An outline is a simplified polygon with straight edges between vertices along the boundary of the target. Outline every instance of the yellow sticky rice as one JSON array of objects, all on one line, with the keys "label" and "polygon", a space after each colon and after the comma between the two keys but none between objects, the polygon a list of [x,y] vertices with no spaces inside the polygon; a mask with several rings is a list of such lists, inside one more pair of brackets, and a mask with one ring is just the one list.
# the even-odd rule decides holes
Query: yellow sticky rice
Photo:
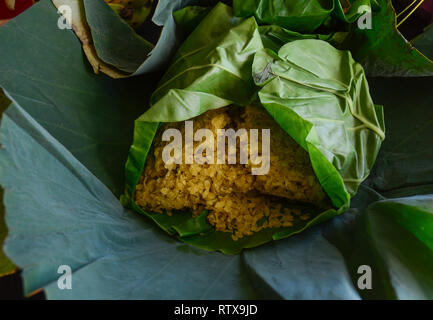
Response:
[{"label": "yellow sticky rice", "polygon": [[[261,129],[271,129],[270,148],[270,169],[267,175],[251,175],[252,163],[242,164],[214,164],[166,164],[162,159],[163,148],[169,143],[162,141],[162,132],[169,128],[176,128],[185,136],[185,122],[169,123],[162,126],[158,132],[148,156],[144,170],[135,191],[135,202],[145,210],[172,215],[177,210],[190,210],[194,216],[200,215],[205,210],[209,210],[208,221],[218,231],[231,233],[234,240],[247,236],[266,228],[291,227],[296,219],[306,220],[310,218],[309,214],[303,214],[300,210],[281,205],[284,199],[295,202],[312,204],[316,206],[322,206],[327,202],[327,198],[313,171],[308,153],[288,135],[262,106],[251,106],[243,107],[231,106],[207,112],[193,119],[194,131],[203,128],[210,129],[214,134],[216,147],[217,129],[247,129],[248,135],[250,129],[259,129],[259,152],[261,148]],[[193,142],[195,147],[201,142]],[[238,153],[240,147],[237,143]]]}]

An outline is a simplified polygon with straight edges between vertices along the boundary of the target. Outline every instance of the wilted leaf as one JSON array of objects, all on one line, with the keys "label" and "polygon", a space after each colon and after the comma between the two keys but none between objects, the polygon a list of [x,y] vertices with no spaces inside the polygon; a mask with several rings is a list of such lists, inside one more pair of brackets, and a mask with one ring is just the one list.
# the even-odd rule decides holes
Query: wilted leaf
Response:
[{"label": "wilted leaf", "polygon": [[[89,62],[92,66],[95,73],[97,74],[101,72],[106,74],[113,78],[122,78],[127,76],[126,74],[121,72],[112,66],[111,66],[98,57],[96,50],[94,46],[92,36],[86,20],[84,9],[84,4],[82,0],[52,0],[53,4],[58,8],[68,5],[71,10],[72,17],[71,21],[67,21],[73,29],[76,35],[82,43],[83,49]],[[46,10],[50,10],[49,5],[44,4]],[[42,3],[37,5],[42,6]],[[68,17],[65,14],[65,19]]]},{"label": "wilted leaf", "polygon": [[[219,250],[228,254],[238,253],[243,248],[250,248],[295,234],[344,212],[349,206],[350,196],[355,194],[360,183],[368,176],[384,136],[382,108],[374,105],[369,95],[368,87],[362,67],[351,59],[349,52],[340,52],[325,42],[317,40],[299,40],[283,46],[277,57],[264,51],[260,36],[254,18],[242,19],[233,19],[231,7],[221,4],[213,9],[181,46],[151,99],[151,108],[136,120],[134,140],[126,166],[127,185],[123,203],[137,211],[148,216],[168,233],[178,235],[185,242],[209,250]],[[197,116],[207,111],[233,104],[246,105],[252,102],[257,91],[260,102],[286,132],[308,152],[316,175],[334,205],[326,210],[317,210],[310,221],[295,224],[291,227],[264,230],[236,241],[231,240],[230,234],[210,230],[207,223],[199,223],[187,212],[170,217],[145,211],[138,207],[132,200],[159,122],[183,121]]]}]

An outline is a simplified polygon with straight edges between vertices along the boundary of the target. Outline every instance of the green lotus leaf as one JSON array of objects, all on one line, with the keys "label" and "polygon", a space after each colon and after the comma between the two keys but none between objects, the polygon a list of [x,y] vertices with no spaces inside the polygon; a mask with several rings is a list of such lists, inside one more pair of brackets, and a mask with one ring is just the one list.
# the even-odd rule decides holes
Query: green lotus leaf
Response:
[{"label": "green lotus leaf", "polygon": [[[0,247],[0,277],[15,272],[16,268],[13,263],[9,260],[3,251],[3,247]],[[4,217],[5,213],[3,203],[3,201],[0,206],[0,244],[4,242],[7,234],[7,228],[5,224]],[[0,120],[3,113],[11,103],[2,90],[0,88]],[[0,199],[3,199],[3,190],[4,189],[0,188]]]},{"label": "green lotus leaf", "polygon": [[[52,0],[56,7],[69,6],[72,10],[72,19],[71,23],[78,37],[82,41],[84,50],[96,73],[102,72],[113,78],[120,78],[154,72],[161,69],[174,52],[179,44],[178,32],[172,13],[194,2],[194,0],[159,0],[151,23],[146,24],[140,29],[148,28],[142,31],[142,37],[124,21],[102,0]],[[154,32],[160,32],[155,44],[145,38],[154,39]],[[202,1],[203,4],[213,5],[218,1]]]},{"label": "green lotus leaf", "polygon": [[424,33],[423,33],[411,42],[420,52],[428,58],[433,61],[433,24],[425,29]]},{"label": "green lotus leaf", "polygon": [[[374,105],[369,94],[368,85],[361,66],[352,60],[349,52],[340,52],[325,42],[318,40],[300,40],[289,43],[280,50],[278,57],[263,50],[263,46],[255,19],[233,19],[231,8],[220,3],[204,19],[179,49],[158,88],[152,96],[149,110],[139,117],[135,124],[134,140],[126,166],[126,191],[121,201],[124,205],[150,217],[167,233],[177,235],[182,241],[207,250],[219,250],[228,254],[239,253],[241,249],[255,247],[269,241],[283,238],[295,234],[344,212],[349,207],[350,197],[355,194],[359,185],[368,175],[376,157],[384,136],[383,112],[381,107]],[[133,200],[133,194],[143,170],[147,156],[160,122],[184,121],[210,110],[234,104],[247,105],[255,99],[257,90],[260,102],[286,132],[308,152],[315,172],[325,191],[330,197],[334,207],[322,212],[313,211],[313,219],[307,222],[300,222],[290,228],[266,229],[248,237],[233,241],[230,234],[212,230],[204,217],[193,218],[188,211],[171,216],[143,211]],[[310,59],[304,60],[307,53]]]},{"label": "green lotus leaf", "polygon": [[[270,37],[277,46],[281,46],[291,40],[305,38],[315,38],[328,41],[339,49],[350,50],[355,60],[363,65],[368,76],[433,76],[433,64],[430,53],[433,43],[429,35],[419,37],[419,41],[408,42],[399,31],[396,21],[396,13],[390,0],[345,0],[323,1],[305,1],[301,0],[291,1],[279,1],[265,0],[261,1],[249,0],[235,1],[233,5],[237,16],[245,17],[254,16],[262,28],[267,26],[270,30],[280,28],[276,33],[276,37]],[[366,19],[371,22],[364,25]],[[275,46],[272,50],[277,50]]]},{"label": "green lotus leaf", "polygon": [[[372,13],[371,20],[372,28],[360,29],[356,23],[351,26],[352,30],[341,46],[341,48],[348,49],[352,52],[354,59],[363,64],[368,75],[373,76],[433,76],[433,62],[426,57],[409,42],[404,38],[397,28],[396,19],[396,15],[391,0],[377,0],[380,10]],[[418,49],[422,50],[422,46]],[[431,41],[430,46],[433,44]]]},{"label": "green lotus leaf", "polygon": [[288,1],[266,0],[233,0],[234,15],[241,17],[247,17],[254,16],[260,24],[271,24],[280,26],[295,32],[310,33],[314,31],[318,28],[330,17],[334,7],[334,0],[328,0],[323,1],[315,0],[302,0]]}]

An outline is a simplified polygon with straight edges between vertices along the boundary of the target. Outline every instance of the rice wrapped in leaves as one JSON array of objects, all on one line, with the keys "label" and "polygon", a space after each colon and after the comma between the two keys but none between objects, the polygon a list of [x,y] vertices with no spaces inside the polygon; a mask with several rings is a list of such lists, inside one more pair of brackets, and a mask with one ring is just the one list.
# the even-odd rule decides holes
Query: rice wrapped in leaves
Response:
[{"label": "rice wrapped in leaves", "polygon": [[[184,152],[180,163],[166,163],[163,159],[163,150],[171,142],[163,141],[162,134],[165,130],[175,128],[185,135],[185,122],[167,123],[159,129],[135,193],[136,203],[146,210],[162,213],[176,214],[175,210],[190,210],[194,216],[198,216],[205,210],[209,210],[208,221],[217,231],[230,232],[235,240],[266,228],[285,227],[292,226],[294,218],[308,219],[308,214],[301,214],[300,210],[283,204],[282,200],[307,203],[322,207],[326,205],[327,197],[314,173],[307,152],[291,138],[261,106],[251,106],[241,107],[232,106],[209,111],[193,119],[194,133],[203,128],[209,129],[213,134],[211,145],[216,147],[221,129],[232,129],[241,134],[236,141],[236,163],[227,163],[231,151],[224,152],[225,164],[217,164],[217,152],[212,153],[213,163],[197,163],[187,164]],[[269,167],[265,174],[252,175],[252,168],[258,166],[252,155],[257,154],[262,158],[262,138],[259,134],[258,143],[254,144],[248,138],[252,129],[266,129],[270,129]],[[241,141],[248,141],[248,162],[243,164],[240,160],[241,152]],[[201,141],[194,141],[194,151],[202,145]]]}]

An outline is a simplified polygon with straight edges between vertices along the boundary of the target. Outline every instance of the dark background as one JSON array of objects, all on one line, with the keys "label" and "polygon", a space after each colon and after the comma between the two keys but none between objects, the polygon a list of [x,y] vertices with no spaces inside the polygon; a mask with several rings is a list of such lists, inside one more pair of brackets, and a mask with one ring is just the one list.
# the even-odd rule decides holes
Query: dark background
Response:
[{"label": "dark background", "polygon": [[43,292],[40,292],[27,298],[23,294],[22,283],[20,275],[20,271],[16,273],[5,277],[0,277],[0,300],[7,300],[11,299],[16,300],[28,299],[29,300],[42,300],[46,298]]}]

